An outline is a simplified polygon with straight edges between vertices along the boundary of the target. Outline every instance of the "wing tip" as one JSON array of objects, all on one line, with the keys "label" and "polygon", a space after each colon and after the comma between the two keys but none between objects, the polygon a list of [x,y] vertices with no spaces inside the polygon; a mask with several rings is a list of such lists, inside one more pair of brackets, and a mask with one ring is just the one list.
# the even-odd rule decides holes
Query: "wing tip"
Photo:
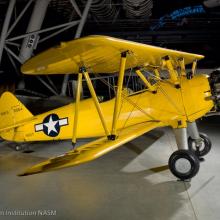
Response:
[{"label": "wing tip", "polygon": [[20,173],[16,175],[20,177],[32,175],[35,174],[37,174],[43,172],[39,170],[37,171],[32,171],[28,169],[27,170],[21,173]]},{"label": "wing tip", "polygon": [[31,175],[31,174],[25,172],[23,173],[17,174],[18,177],[21,177]]}]

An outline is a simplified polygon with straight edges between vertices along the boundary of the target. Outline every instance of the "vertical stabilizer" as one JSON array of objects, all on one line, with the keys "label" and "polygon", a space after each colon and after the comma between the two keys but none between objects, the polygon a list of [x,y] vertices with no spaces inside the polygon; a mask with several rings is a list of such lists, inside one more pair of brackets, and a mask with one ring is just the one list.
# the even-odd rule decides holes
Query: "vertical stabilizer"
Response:
[{"label": "vertical stabilizer", "polygon": [[11,93],[10,92],[7,92],[3,93],[0,99],[0,130],[3,130],[4,128],[13,127],[20,123],[22,123],[21,122],[33,117],[32,113]]}]

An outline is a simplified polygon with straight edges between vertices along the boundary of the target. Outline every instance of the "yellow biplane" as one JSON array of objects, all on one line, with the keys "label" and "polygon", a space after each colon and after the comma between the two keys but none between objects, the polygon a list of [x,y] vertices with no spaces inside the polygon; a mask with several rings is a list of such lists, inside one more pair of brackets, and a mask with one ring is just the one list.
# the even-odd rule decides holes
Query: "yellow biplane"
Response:
[{"label": "yellow biplane", "polygon": [[[169,168],[174,175],[182,180],[189,179],[198,174],[200,163],[199,158],[208,153],[211,147],[211,142],[207,136],[199,133],[195,121],[211,110],[214,105],[213,96],[208,76],[204,74],[195,74],[197,62],[204,56],[152,46],[114,38],[105,36],[89,36],[68,42],[63,42],[58,46],[52,48],[30,59],[22,66],[21,71],[25,74],[33,75],[64,74],[70,73],[77,74],[78,78],[76,90],[76,98],[74,103],[37,115],[32,115],[28,109],[9,92],[5,92],[0,99],[0,135],[3,139],[18,142],[48,141],[55,140],[72,139],[73,148],[78,138],[98,137],[96,140],[73,149],[62,155],[45,161],[27,169],[21,176],[45,172],[67,167],[73,166],[93,160],[113,150],[155,128],[166,126],[172,127],[176,138],[178,149],[169,157]],[[117,85],[115,89],[115,98],[100,103],[90,78],[91,74],[107,74],[118,73]],[[123,85],[126,70],[132,68],[145,85],[145,89],[131,94],[124,92]],[[86,81],[92,98],[80,100],[83,76]],[[186,72],[186,65],[191,65],[191,72]],[[163,78],[161,74],[162,70],[167,72],[167,77]],[[146,70],[149,74],[145,75]]]}]

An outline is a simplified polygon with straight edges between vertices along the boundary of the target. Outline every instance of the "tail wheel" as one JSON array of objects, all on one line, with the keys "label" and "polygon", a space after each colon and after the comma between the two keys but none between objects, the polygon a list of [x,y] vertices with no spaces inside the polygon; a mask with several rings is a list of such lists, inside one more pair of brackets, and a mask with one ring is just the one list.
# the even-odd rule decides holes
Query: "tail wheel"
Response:
[{"label": "tail wheel", "polygon": [[195,176],[198,172],[199,171],[200,163],[198,158],[192,151],[188,150],[177,150],[170,156],[168,164],[169,166],[170,171],[174,174],[173,175],[182,180],[185,180],[190,179]]},{"label": "tail wheel", "polygon": [[211,151],[211,146],[212,146],[211,142],[209,138],[206,134],[201,133],[199,134],[201,139],[200,141],[197,141],[193,139],[190,137],[188,138],[188,142],[189,150],[190,150],[195,153],[198,157],[202,157],[209,153],[210,149]]},{"label": "tail wheel", "polygon": [[14,147],[15,151],[19,151],[23,150],[22,146],[18,145],[17,145]]}]

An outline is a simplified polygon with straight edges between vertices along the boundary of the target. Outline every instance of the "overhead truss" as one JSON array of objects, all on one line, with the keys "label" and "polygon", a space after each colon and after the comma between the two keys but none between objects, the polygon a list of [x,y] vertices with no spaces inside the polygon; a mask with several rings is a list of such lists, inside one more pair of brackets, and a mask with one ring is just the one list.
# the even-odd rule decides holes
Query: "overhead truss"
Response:
[{"label": "overhead truss", "polygon": [[[79,18],[75,20],[70,19],[70,21],[65,23],[50,27],[49,28],[41,29],[43,21],[45,17],[48,6],[51,0],[33,0],[27,1],[23,9],[17,16],[13,21],[13,12],[15,9],[17,0],[10,0],[8,6],[7,12],[5,18],[1,34],[0,43],[0,65],[1,63],[4,50],[11,61],[13,66],[16,70],[16,72],[19,72],[14,61],[15,59],[18,63],[22,64],[32,56],[34,49],[36,49],[40,43],[44,42],[61,33],[71,28],[76,27],[76,32],[74,38],[79,38],[81,35],[90,8],[93,0],[88,0],[83,11],[80,10],[75,0],[68,0],[72,6],[72,10],[77,14]],[[33,8],[32,14],[29,21],[27,28],[26,33],[22,34],[18,36],[12,36],[13,31],[28,10],[31,10],[31,6]],[[55,95],[59,95],[54,88],[53,82],[47,83],[43,78],[39,77],[38,78],[47,88],[50,91]],[[60,94],[65,95],[67,87],[68,75],[66,75],[64,80]],[[42,38],[41,34],[48,34]],[[14,52],[18,50],[18,53]],[[13,48],[16,47],[16,50]]]}]

